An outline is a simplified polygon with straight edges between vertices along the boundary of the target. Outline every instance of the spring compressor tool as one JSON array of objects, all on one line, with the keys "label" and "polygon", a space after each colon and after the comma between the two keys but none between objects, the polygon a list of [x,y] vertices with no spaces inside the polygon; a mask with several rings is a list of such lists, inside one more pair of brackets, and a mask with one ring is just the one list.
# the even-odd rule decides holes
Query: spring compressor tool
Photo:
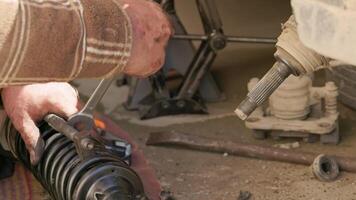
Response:
[{"label": "spring compressor tool", "polygon": [[[99,84],[86,103],[82,109],[77,113],[73,115],[69,118],[67,123],[62,119],[55,115],[47,115],[44,120],[53,128],[58,131],[59,131],[74,142],[81,157],[85,157],[84,153],[89,153],[83,150],[87,149],[91,150],[97,145],[101,143],[105,145],[106,140],[101,139],[102,137],[96,132],[94,132],[90,135],[84,132],[85,133],[79,131],[89,131],[95,129],[95,124],[93,115],[96,108],[107,91],[111,84],[115,78],[113,77],[109,79],[105,79],[101,80]],[[131,149],[131,145],[125,141],[121,140],[116,140],[115,143],[116,148],[109,149],[112,151],[114,151],[127,162],[130,163]]]}]

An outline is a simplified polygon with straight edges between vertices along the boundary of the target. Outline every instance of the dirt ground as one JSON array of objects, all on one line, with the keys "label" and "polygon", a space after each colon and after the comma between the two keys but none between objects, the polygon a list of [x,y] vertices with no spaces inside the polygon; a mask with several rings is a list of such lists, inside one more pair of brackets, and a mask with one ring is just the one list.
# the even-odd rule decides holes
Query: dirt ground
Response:
[{"label": "dirt ground", "polygon": [[[244,123],[231,113],[246,93],[246,83],[251,77],[260,76],[272,66],[274,46],[268,45],[233,44],[220,53],[217,60],[214,64],[213,72],[227,96],[227,100],[219,103],[209,104],[209,109],[213,111],[211,116],[182,116],[166,118],[160,118],[146,123],[133,120],[131,115],[122,110],[121,102],[125,99],[125,95],[112,92],[107,96],[102,108],[106,112],[137,140],[151,164],[155,169],[164,188],[173,192],[175,197],[180,200],[237,200],[240,191],[249,191],[252,195],[251,199],[262,200],[290,199],[295,200],[300,199],[319,200],[345,200],[356,199],[356,174],[342,172],[337,181],[329,183],[320,182],[313,177],[309,167],[297,165],[253,159],[179,149],[158,147],[149,147],[144,144],[149,132],[175,130],[208,137],[228,140],[270,145],[299,141],[302,146],[295,151],[304,151],[334,154],[348,156],[355,156],[356,138],[355,132],[356,126],[356,116],[355,112],[341,105],[341,117],[340,122],[342,141],[339,145],[322,145],[318,143],[310,144],[294,139],[276,141],[272,139],[257,141],[252,138],[251,131],[245,128]],[[274,37],[278,35],[281,23],[287,19],[290,13],[289,1],[283,0],[262,1],[258,0],[245,1],[239,0],[223,0],[217,2],[224,21],[226,34],[234,34],[254,36],[265,36]],[[195,33],[200,33],[199,19],[195,14],[194,1],[180,0],[177,6],[180,14],[189,31]],[[90,84],[86,84],[81,90],[83,94],[88,93]]]}]

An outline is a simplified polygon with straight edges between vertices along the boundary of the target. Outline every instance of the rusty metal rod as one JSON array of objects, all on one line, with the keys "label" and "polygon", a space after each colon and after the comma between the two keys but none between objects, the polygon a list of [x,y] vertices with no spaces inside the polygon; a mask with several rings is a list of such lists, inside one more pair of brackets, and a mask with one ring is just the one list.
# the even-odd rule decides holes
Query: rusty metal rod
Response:
[{"label": "rusty metal rod", "polygon": [[[184,133],[172,132],[159,132],[157,133],[151,133],[146,143],[147,145],[164,146],[174,146],[183,147],[189,149],[209,152],[222,153],[227,153],[230,155],[247,157],[268,160],[285,162],[306,165],[311,165],[316,157],[322,153],[299,152],[292,150],[278,148],[266,146],[242,143],[241,142],[229,141],[207,138]],[[343,157],[330,155],[336,159],[340,169],[349,172],[356,172],[356,158]]]},{"label": "rusty metal rod", "polygon": [[[226,40],[227,42],[244,43],[252,43],[271,44],[275,44],[277,41],[278,40],[274,38],[260,37],[248,37],[230,36],[226,36]],[[185,35],[175,34],[177,35],[173,35],[172,38],[178,40],[184,40],[201,41],[205,41],[209,39],[209,37],[205,35],[193,34],[189,34]]]}]

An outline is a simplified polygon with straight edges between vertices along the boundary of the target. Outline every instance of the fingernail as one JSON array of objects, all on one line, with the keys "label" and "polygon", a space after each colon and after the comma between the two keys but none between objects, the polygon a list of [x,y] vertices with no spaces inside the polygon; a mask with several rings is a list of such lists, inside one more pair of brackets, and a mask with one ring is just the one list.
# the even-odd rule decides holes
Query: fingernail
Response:
[{"label": "fingernail", "polygon": [[38,140],[36,145],[35,146],[34,150],[31,150],[30,153],[30,160],[32,165],[37,165],[41,158],[44,151],[45,144],[42,138],[38,138],[40,139]]},{"label": "fingernail", "polygon": [[30,160],[32,165],[36,165],[38,161],[37,156],[36,158],[36,154],[34,150],[31,150],[30,153]]}]

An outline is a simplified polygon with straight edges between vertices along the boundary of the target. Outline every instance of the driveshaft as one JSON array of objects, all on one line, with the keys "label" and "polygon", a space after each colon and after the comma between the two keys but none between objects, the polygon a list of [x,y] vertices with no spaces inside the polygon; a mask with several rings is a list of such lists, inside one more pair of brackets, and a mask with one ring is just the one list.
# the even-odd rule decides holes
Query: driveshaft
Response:
[{"label": "driveshaft", "polygon": [[283,82],[287,78],[293,73],[292,69],[287,65],[280,61],[275,63],[275,64],[257,84],[247,95],[247,97],[243,100],[235,111],[235,112],[239,117],[240,119],[244,120],[258,107],[269,98],[269,97]]}]

